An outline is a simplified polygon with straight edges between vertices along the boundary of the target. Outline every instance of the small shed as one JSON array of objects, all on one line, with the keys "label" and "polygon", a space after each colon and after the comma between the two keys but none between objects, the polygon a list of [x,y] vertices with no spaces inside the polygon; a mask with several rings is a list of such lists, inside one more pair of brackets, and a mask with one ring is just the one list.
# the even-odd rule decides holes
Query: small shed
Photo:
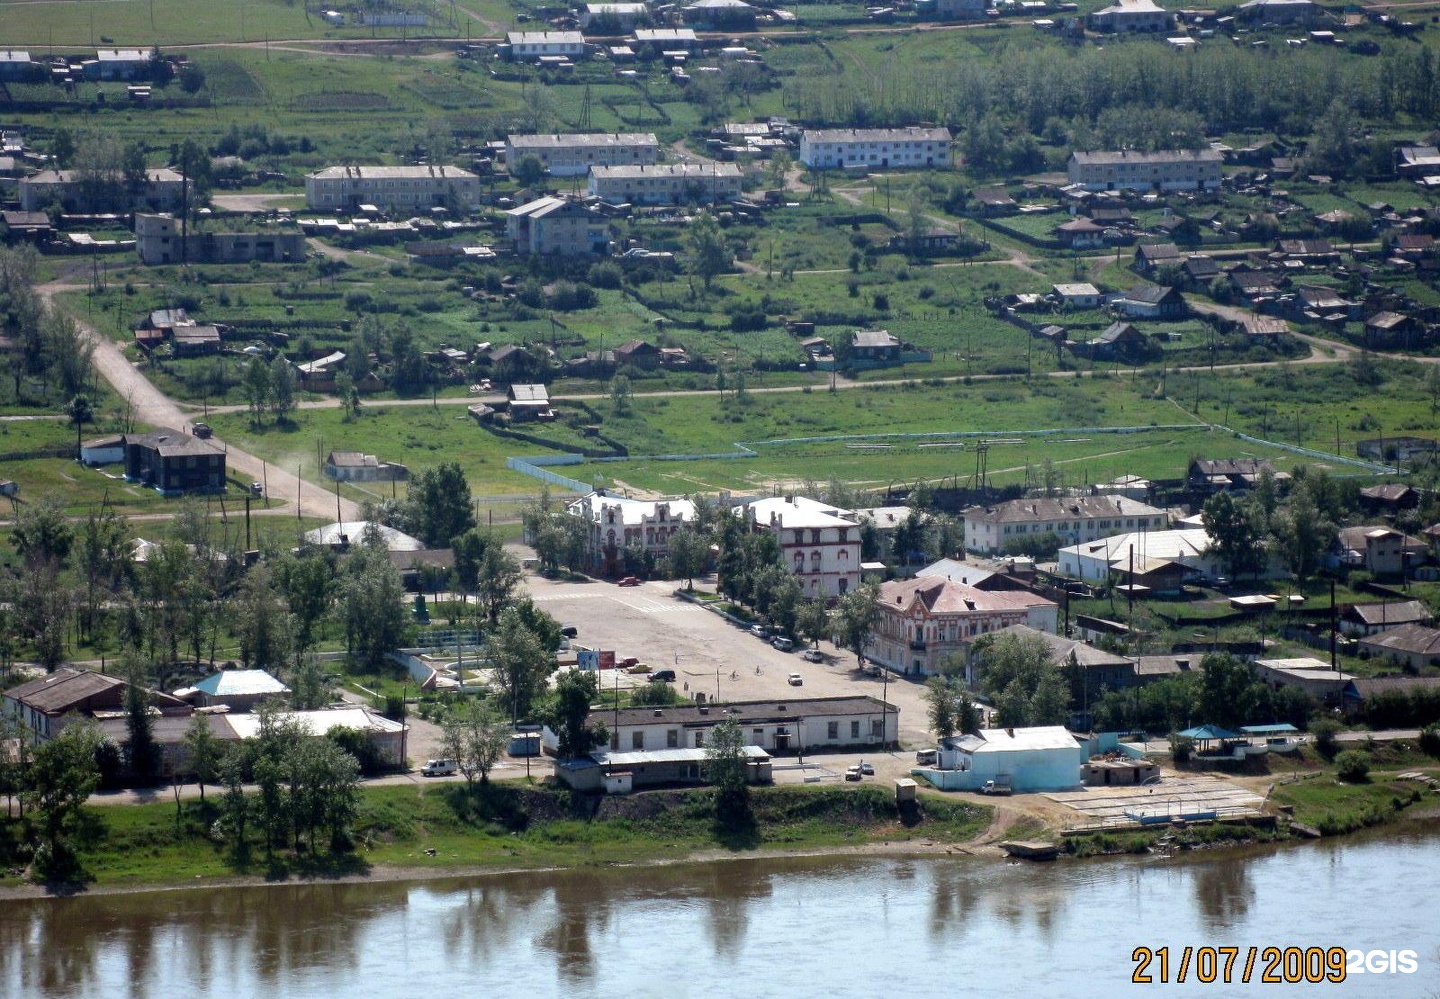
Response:
[{"label": "small shed", "polygon": [[916,802],[918,798],[918,785],[916,781],[910,778],[898,778],[894,780],[895,794],[896,805],[902,805]]},{"label": "small shed", "polygon": [[122,462],[124,458],[124,440],[122,435],[116,434],[88,440],[82,443],[80,451],[80,461],[91,467]]}]

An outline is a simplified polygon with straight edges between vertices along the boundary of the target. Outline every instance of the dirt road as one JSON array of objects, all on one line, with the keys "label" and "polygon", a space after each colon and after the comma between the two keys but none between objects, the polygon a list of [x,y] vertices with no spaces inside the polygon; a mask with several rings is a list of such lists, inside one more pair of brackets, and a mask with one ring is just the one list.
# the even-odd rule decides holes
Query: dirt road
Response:
[{"label": "dirt road", "polygon": [[[193,425],[193,407],[189,412],[164,394],[125,358],[118,345],[76,316],[75,320],[94,345],[93,362],[97,370],[123,399],[137,421],[157,426],[189,431]],[[321,486],[299,479],[292,473],[262,460],[215,437],[210,441],[225,450],[228,469],[234,474],[267,483],[270,497],[286,503],[298,494],[301,512],[307,516],[328,519],[336,514],[337,497]],[[83,290],[83,286],[52,283],[37,287],[40,295],[49,303],[59,291]],[[359,504],[343,498],[339,500],[340,515],[343,520],[359,520]]]}]

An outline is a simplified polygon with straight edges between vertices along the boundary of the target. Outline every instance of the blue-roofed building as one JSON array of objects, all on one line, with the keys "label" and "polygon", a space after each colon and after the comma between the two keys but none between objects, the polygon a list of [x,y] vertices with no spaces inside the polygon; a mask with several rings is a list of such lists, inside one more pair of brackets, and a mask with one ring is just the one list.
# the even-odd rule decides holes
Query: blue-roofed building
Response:
[{"label": "blue-roofed building", "polygon": [[248,669],[244,670],[224,670],[207,677],[192,687],[176,692],[176,696],[193,701],[204,707],[226,706],[233,711],[250,711],[260,702],[269,698],[286,697],[291,690],[282,682],[264,670]]}]

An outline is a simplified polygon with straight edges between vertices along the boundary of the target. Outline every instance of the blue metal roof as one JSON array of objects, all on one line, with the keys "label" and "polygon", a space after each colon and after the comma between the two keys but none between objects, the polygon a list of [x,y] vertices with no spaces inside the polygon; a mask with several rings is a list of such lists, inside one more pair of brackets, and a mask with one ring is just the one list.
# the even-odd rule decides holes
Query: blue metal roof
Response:
[{"label": "blue metal roof", "polygon": [[1253,735],[1269,735],[1297,733],[1299,729],[1288,723],[1276,724],[1250,726],[1243,726],[1240,732]]}]

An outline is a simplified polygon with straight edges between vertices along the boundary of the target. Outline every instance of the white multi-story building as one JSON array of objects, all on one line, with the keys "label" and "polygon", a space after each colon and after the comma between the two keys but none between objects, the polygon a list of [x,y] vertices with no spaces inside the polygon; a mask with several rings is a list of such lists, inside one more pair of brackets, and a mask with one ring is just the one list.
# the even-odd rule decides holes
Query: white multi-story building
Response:
[{"label": "white multi-story building", "polygon": [[1042,499],[1018,499],[986,507],[973,508],[965,512],[966,546],[968,550],[986,554],[1004,553],[1010,542],[1047,534],[1055,535],[1063,546],[1085,542],[1117,533],[1166,529],[1168,521],[1164,511],[1127,497],[1114,495]]},{"label": "white multi-story building", "polygon": [[785,564],[799,580],[805,597],[815,599],[826,599],[843,595],[859,585],[861,569],[860,546],[861,527],[847,516],[849,512],[800,496],[766,498],[735,509],[753,531],[770,531],[775,535]]},{"label": "white multi-story building", "polygon": [[653,133],[572,133],[568,134],[533,134],[508,136],[506,144],[506,167],[513,172],[524,158],[534,156],[552,176],[586,176],[593,166],[648,165],[658,162],[660,155],[659,141]]},{"label": "white multi-story building", "polygon": [[806,167],[822,169],[840,169],[866,167],[895,168],[948,168],[951,164],[951,134],[947,128],[908,127],[895,129],[823,129],[802,131],[799,158]]},{"label": "white multi-story building", "polygon": [[662,557],[668,553],[669,539],[678,531],[695,523],[696,511],[693,502],[686,500],[642,501],[608,495],[603,491],[597,491],[571,503],[566,509],[569,514],[584,521],[589,530],[589,554],[593,568],[612,575],[618,573],[628,547],[637,546],[651,556]]},{"label": "white multi-story building", "polygon": [[507,236],[512,241],[517,254],[540,256],[579,256],[605,254],[609,247],[608,220],[603,214],[577,202],[548,195],[507,211]]},{"label": "white multi-story building", "polygon": [[1214,149],[1195,150],[1167,150],[1148,152],[1130,150],[1114,151],[1073,152],[1067,167],[1069,183],[1094,191],[1129,189],[1147,191],[1153,189],[1164,191],[1189,190],[1214,190],[1220,186],[1222,155]]},{"label": "white multi-story building", "polygon": [[388,211],[429,209],[452,201],[466,208],[476,205],[480,192],[480,182],[475,174],[457,167],[440,165],[414,166],[333,166],[306,176],[306,206],[312,210],[350,210],[362,205],[373,205]]},{"label": "white multi-story building", "polygon": [[589,194],[607,201],[659,205],[672,205],[684,203],[716,203],[730,201],[740,196],[742,172],[735,163],[677,163],[639,166],[596,166],[591,168],[587,189]]},{"label": "white multi-story building", "polygon": [[957,653],[967,654],[972,643],[979,637],[1013,625],[1025,625],[1040,631],[1055,632],[1058,605],[1043,597],[1025,590],[980,590],[943,577],[929,576],[881,583],[878,603],[881,615],[865,649],[866,658],[904,674],[925,675],[936,672],[947,657]]}]

